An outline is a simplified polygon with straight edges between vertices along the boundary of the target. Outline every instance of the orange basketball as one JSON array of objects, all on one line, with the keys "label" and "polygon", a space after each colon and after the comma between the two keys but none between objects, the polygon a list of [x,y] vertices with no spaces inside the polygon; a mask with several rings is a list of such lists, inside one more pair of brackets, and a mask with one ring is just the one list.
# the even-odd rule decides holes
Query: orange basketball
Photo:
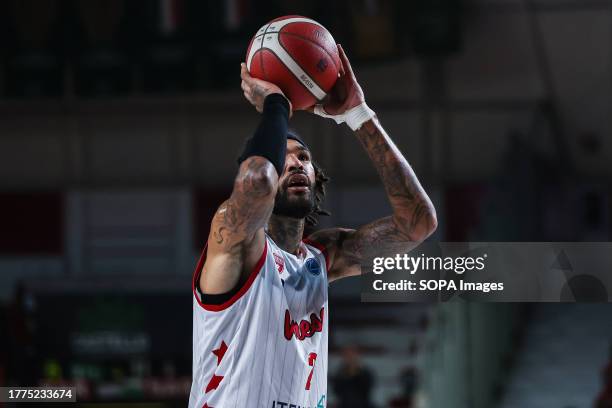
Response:
[{"label": "orange basketball", "polygon": [[311,19],[300,16],[284,16],[273,20],[261,27],[250,42],[247,52],[246,64],[251,76],[273,83],[278,86],[291,101],[294,109],[303,109],[311,106],[324,98],[336,82],[341,65],[336,43],[332,36],[322,25]]}]

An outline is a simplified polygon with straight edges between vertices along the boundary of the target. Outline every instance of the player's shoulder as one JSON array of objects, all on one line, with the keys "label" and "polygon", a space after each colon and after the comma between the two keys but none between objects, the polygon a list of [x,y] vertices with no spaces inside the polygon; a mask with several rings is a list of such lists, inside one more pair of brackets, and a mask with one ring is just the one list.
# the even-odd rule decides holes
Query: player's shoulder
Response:
[{"label": "player's shoulder", "polygon": [[328,251],[333,249],[340,242],[355,231],[354,229],[336,227],[317,231],[309,235],[304,241],[307,242],[315,243],[320,246],[325,247]]},{"label": "player's shoulder", "polygon": [[336,227],[317,231],[309,235],[304,241],[305,243],[315,247],[322,251],[325,255],[328,269],[332,267],[334,263],[338,249],[342,247],[342,242],[348,237],[356,231],[353,229]]}]

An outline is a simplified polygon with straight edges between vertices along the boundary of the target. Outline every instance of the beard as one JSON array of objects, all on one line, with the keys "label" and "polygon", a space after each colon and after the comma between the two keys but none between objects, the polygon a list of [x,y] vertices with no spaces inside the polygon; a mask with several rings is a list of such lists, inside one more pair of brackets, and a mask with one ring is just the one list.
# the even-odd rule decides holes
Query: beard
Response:
[{"label": "beard", "polygon": [[310,190],[304,194],[293,194],[289,196],[287,188],[279,188],[276,195],[273,211],[274,215],[284,216],[292,218],[303,219],[314,210],[315,206],[314,193]]}]

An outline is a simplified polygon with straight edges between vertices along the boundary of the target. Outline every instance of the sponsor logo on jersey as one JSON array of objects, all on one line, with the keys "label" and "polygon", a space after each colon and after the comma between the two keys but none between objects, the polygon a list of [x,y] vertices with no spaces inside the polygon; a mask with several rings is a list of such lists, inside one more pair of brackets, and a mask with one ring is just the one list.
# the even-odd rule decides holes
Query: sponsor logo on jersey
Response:
[{"label": "sponsor logo on jersey", "polygon": [[318,316],[315,312],[310,314],[310,320],[303,319],[298,323],[292,320],[289,310],[285,310],[284,329],[284,336],[289,342],[294,336],[301,341],[312,336],[318,332],[322,332],[323,328],[324,314],[324,307],[322,307]]},{"label": "sponsor logo on jersey", "polygon": [[308,271],[314,276],[318,276],[321,272],[321,266],[318,261],[314,258],[310,258],[305,262],[305,266]]},{"label": "sponsor logo on jersey", "polygon": [[281,400],[272,401],[272,408],[325,408],[325,395],[323,394],[320,398],[316,406],[304,405],[302,405],[291,402],[279,401]]},{"label": "sponsor logo on jersey", "polygon": [[284,269],[284,260],[283,256],[276,253],[273,253],[274,258],[276,266],[277,269],[279,274],[283,274],[282,273]]}]

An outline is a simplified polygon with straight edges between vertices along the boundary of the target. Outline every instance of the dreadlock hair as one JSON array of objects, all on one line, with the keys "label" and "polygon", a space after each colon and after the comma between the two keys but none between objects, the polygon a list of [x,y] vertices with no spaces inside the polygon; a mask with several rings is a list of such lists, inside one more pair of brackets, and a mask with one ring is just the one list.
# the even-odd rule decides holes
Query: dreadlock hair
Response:
[{"label": "dreadlock hair", "polygon": [[314,208],[305,218],[306,225],[310,227],[315,227],[318,223],[318,217],[322,215],[328,216],[332,214],[320,206],[324,200],[326,192],[326,183],[330,181],[330,178],[325,174],[323,169],[314,161],[312,163],[314,168],[315,174],[314,199]]}]

